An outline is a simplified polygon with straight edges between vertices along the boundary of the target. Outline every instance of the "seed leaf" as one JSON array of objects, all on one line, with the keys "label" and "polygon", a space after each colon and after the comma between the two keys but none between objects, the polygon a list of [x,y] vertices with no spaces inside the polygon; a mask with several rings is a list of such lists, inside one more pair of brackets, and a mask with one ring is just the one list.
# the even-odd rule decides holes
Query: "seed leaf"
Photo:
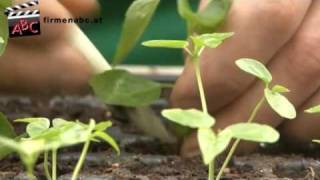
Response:
[{"label": "seed leaf", "polygon": [[269,104],[273,110],[283,118],[292,119],[296,118],[296,113],[297,115],[295,108],[291,102],[284,96],[282,94],[275,92],[271,92],[273,91],[267,88],[264,91],[265,96]]},{"label": "seed leaf", "polygon": [[264,81],[265,84],[269,84],[272,80],[272,76],[271,74],[265,66],[260,62],[256,60],[250,59],[244,58],[246,59],[240,59],[236,61],[236,65],[242,70],[250,74],[255,76],[263,81]]},{"label": "seed leaf", "polygon": [[319,113],[320,113],[320,105],[319,105],[317,106],[316,106],[306,110],[305,112],[308,113],[312,114]]},{"label": "seed leaf", "polygon": [[276,85],[272,88],[272,92],[279,93],[286,93],[291,91],[287,88],[281,85]]},{"label": "seed leaf", "polygon": [[312,140],[312,142],[320,144],[320,140]]},{"label": "seed leaf", "polygon": [[45,131],[49,129],[50,125],[50,120],[46,118],[26,118],[24,119],[19,119],[14,121],[17,122],[21,122],[28,123],[26,130],[27,134],[32,138],[33,138],[40,135],[41,134]]},{"label": "seed leaf", "polygon": [[224,130],[232,132],[232,137],[240,139],[250,141],[268,143],[273,143],[279,140],[279,133],[273,128],[267,125],[262,125],[254,123],[237,123],[239,124],[231,125]]},{"label": "seed leaf", "polygon": [[212,130],[213,129],[207,128],[202,128],[198,130],[198,139],[200,148],[204,162],[206,165],[213,161],[213,160],[227,148],[231,140],[232,136],[231,132],[226,130],[227,131],[223,131],[216,136]]},{"label": "seed leaf", "polygon": [[112,146],[115,151],[116,151],[119,156],[120,152],[120,149],[117,144],[115,140],[110,136],[106,133],[104,132],[98,131],[94,133],[94,137],[96,137],[100,138]]},{"label": "seed leaf", "polygon": [[224,40],[225,40],[231,37],[235,33],[213,33],[209,34],[203,34],[199,36],[191,36],[193,44],[198,47],[203,47],[216,48],[222,44]]},{"label": "seed leaf", "polygon": [[168,48],[175,48],[182,49],[188,46],[188,42],[187,41],[173,40],[150,40],[152,41],[147,41],[142,43],[143,46],[151,47]]},{"label": "seed leaf", "polygon": [[139,106],[144,106],[148,105],[152,103],[160,97],[161,91],[161,84],[148,80],[142,78],[131,74],[126,71],[122,70],[111,70],[105,72],[101,74],[96,75],[90,82],[90,84],[94,91],[97,96],[107,104],[115,105],[119,105],[132,107]]},{"label": "seed leaf", "polygon": [[13,139],[12,139],[5,137],[0,136],[0,144],[1,144],[9,148],[13,151],[18,153],[22,161],[27,168],[28,169],[33,169],[34,166],[38,158],[40,153],[45,150],[44,141],[42,140],[27,140],[18,142]]},{"label": "seed leaf", "polygon": [[216,147],[215,146],[216,136],[212,130],[213,129],[207,128],[202,128],[198,130],[198,140],[204,163],[207,165],[213,161],[215,157],[214,152]]},{"label": "seed leaf", "polygon": [[117,51],[115,54],[114,61],[114,65],[119,64],[122,62],[134,47],[137,42],[143,34],[150,22],[160,2],[160,0],[135,0],[131,5],[128,10],[127,9],[125,20],[122,29],[121,37],[119,43],[117,47]]},{"label": "seed leaf", "polygon": [[60,128],[66,126],[66,125],[72,123],[60,118],[57,118],[52,120],[52,124],[54,128]]},{"label": "seed leaf", "polygon": [[194,109],[185,110],[179,109],[167,109],[169,110],[164,110],[162,111],[162,115],[171,121],[172,121],[183,126],[186,126],[192,128],[208,128],[212,127],[215,123],[215,119],[209,115],[198,110]]},{"label": "seed leaf", "polygon": [[[8,138],[12,138],[16,137],[16,134],[12,126],[8,120],[3,113],[0,113],[0,136],[6,137]],[[2,159],[11,153],[12,153],[12,150],[9,148],[0,143],[0,160]]]},{"label": "seed leaf", "polygon": [[101,122],[96,125],[94,129],[94,130],[99,131],[104,131],[108,128],[112,126],[112,122],[111,121],[107,121],[105,122]]}]

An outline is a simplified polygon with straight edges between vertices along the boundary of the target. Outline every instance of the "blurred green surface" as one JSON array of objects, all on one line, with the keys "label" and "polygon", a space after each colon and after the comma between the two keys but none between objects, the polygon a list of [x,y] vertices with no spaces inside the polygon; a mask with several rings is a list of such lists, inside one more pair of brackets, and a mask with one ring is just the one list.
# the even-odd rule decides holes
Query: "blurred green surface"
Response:
[{"label": "blurred green surface", "polygon": [[[131,4],[132,0],[99,0],[102,7],[102,11],[101,15],[103,18],[103,24],[92,24],[83,26],[86,33],[93,42],[108,60],[111,61],[114,55],[119,38],[122,24],[126,10]],[[180,18],[176,9],[176,0],[162,0],[152,22],[140,42],[153,39],[186,39],[186,30],[184,21]],[[125,61],[125,64],[164,65],[179,65],[183,64],[182,52],[178,50],[162,49],[155,49],[143,47],[138,43],[134,50]],[[192,0],[194,6],[197,4],[198,0]]]}]

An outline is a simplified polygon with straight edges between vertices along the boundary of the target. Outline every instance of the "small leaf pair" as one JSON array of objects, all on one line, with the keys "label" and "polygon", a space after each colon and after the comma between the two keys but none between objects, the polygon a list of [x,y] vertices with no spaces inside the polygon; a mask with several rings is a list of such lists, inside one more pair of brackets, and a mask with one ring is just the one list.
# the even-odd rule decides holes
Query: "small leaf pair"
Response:
[{"label": "small leaf pair", "polygon": [[258,142],[271,143],[276,142],[279,138],[279,134],[276,130],[269,126],[252,123],[240,123],[232,125],[226,128],[217,134],[213,132],[212,128],[215,123],[215,119],[211,116],[195,109],[184,110],[180,109],[170,109],[162,111],[162,115],[171,121],[187,127],[194,128],[198,129],[198,139],[204,162],[207,164],[211,163],[216,157],[226,149],[230,142],[232,138],[250,141]]},{"label": "small leaf pair", "polygon": [[287,88],[280,85],[276,85],[271,90],[269,87],[272,81],[272,76],[268,69],[260,62],[256,60],[250,59],[241,59],[236,61],[236,65],[242,70],[258,78],[263,81],[265,85],[264,94],[265,97],[267,101],[273,110],[279,115],[284,118],[291,119],[295,119],[297,114],[295,108],[291,102],[282,94],[290,91]]}]

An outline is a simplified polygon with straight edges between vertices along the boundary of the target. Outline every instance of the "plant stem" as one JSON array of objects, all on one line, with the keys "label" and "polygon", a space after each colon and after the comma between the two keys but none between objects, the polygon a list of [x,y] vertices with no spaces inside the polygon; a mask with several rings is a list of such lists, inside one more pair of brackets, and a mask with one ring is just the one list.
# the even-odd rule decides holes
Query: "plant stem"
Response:
[{"label": "plant stem", "polygon": [[48,151],[45,151],[44,154],[44,169],[47,180],[52,180],[49,170],[48,159]]},{"label": "plant stem", "polygon": [[79,173],[85,160],[90,144],[90,140],[92,139],[89,138],[84,145],[79,161],[78,161],[75,169],[72,176],[71,180],[77,180]]},{"label": "plant stem", "polygon": [[[224,169],[226,168],[230,161],[236,149],[240,142],[240,139],[237,139],[232,145],[232,146],[222,166],[217,176],[216,180],[220,180],[221,176],[222,177]],[[263,97],[258,103],[255,107],[250,116],[247,122],[250,123],[252,123],[254,120],[259,110],[262,106],[265,100],[265,97]]]},{"label": "plant stem", "polygon": [[27,175],[29,180],[35,180],[38,179],[34,176],[33,172],[33,169],[28,167],[27,171]]},{"label": "plant stem", "polygon": [[215,168],[214,167],[214,162],[215,164],[214,159],[209,165],[208,169],[209,168],[208,180],[214,180],[215,176],[214,178],[214,172]]},{"label": "plant stem", "polygon": [[199,59],[195,59],[197,60],[194,60],[194,63],[196,76],[198,87],[198,88],[200,95],[201,103],[203,112],[208,114],[207,103],[204,90],[201,74],[200,66],[199,61]]},{"label": "plant stem", "polygon": [[52,152],[52,180],[56,180],[57,178],[57,149],[53,149]]},{"label": "plant stem", "polygon": [[[201,73],[199,58],[197,58],[193,61],[194,63],[195,70],[197,82],[200,95],[201,103],[203,112],[207,114],[208,114],[208,111],[206,98],[205,94],[202,80]],[[214,180],[214,170],[215,172],[214,165],[214,160],[209,164],[208,171],[208,179],[210,180]]]}]

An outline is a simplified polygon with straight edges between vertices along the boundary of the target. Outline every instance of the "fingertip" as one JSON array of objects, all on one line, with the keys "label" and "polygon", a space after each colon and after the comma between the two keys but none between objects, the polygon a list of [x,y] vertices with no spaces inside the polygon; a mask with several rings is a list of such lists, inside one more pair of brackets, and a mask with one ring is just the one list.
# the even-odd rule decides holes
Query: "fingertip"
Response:
[{"label": "fingertip", "polygon": [[90,0],[80,1],[76,3],[75,4],[73,0],[59,0],[72,14],[72,15],[76,17],[81,16],[86,16],[95,14],[100,11],[101,8],[100,5],[97,0]]}]

